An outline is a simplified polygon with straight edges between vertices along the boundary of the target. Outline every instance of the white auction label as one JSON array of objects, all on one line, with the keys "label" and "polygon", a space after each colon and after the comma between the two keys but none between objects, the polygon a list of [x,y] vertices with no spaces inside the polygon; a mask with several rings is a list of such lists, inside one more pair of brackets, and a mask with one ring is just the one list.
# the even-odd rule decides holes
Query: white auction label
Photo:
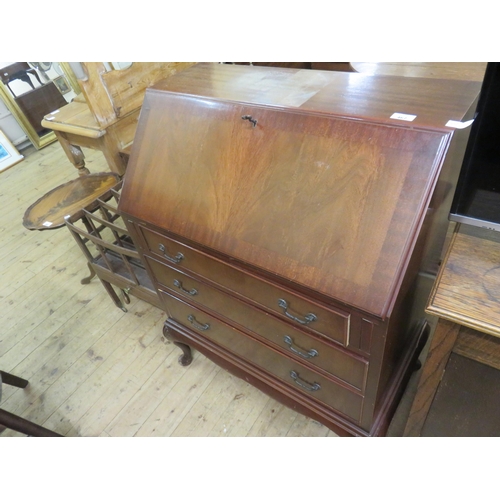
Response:
[{"label": "white auction label", "polygon": [[449,120],[446,124],[447,127],[457,128],[458,129],[462,129],[466,128],[472,124],[474,120],[473,119],[465,122],[463,122],[453,120]]},{"label": "white auction label", "polygon": [[401,113],[395,113],[389,118],[394,119],[406,121],[413,121],[416,117],[418,115],[413,115]]}]

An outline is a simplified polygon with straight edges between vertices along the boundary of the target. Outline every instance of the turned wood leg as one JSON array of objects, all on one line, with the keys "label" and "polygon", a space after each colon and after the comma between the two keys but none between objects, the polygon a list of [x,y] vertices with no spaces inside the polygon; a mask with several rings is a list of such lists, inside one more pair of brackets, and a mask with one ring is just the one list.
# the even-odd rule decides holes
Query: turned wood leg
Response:
[{"label": "turned wood leg", "polygon": [[78,171],[78,175],[85,175],[90,173],[88,169],[85,166],[84,155],[80,147],[70,143],[65,134],[58,131],[54,131],[57,138],[60,144],[69,160]]},{"label": "turned wood leg", "polygon": [[448,320],[439,319],[431,343],[422,371],[418,384],[416,394],[412,404],[404,432],[404,436],[411,437],[420,436],[423,427],[436,393],[450,355],[457,338],[461,326]]},{"label": "turned wood leg", "polygon": [[163,329],[163,333],[164,337],[170,341],[175,345],[181,349],[183,353],[178,359],[180,366],[186,366],[190,365],[193,359],[191,349],[188,345],[177,341],[173,338],[166,322],[165,323]]}]

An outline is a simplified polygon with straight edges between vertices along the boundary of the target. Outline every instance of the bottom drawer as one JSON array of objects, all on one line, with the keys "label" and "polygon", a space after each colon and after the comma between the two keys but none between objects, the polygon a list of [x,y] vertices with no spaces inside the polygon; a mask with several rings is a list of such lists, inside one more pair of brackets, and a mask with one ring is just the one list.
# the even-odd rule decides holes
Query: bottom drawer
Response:
[{"label": "bottom drawer", "polygon": [[161,297],[167,309],[169,315],[172,319],[209,339],[215,343],[280,379],[298,391],[326,404],[332,408],[359,423],[363,401],[362,396],[348,389],[305,367],[301,364],[285,356],[255,340],[243,333],[221,322],[209,315],[164,292],[160,292]]}]

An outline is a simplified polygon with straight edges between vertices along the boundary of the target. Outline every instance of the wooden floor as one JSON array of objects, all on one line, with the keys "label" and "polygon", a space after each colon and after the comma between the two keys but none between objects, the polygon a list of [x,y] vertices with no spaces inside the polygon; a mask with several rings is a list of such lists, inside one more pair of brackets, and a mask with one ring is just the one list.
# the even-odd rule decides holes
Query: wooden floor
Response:
[{"label": "wooden floor", "polygon": [[[182,367],[176,362],[181,350],[163,339],[161,332],[164,319],[163,312],[133,297],[126,314],[115,306],[97,279],[83,286],[79,281],[88,274],[85,258],[66,228],[49,231],[27,231],[22,224],[23,214],[30,205],[51,189],[76,177],[76,171],[68,161],[57,142],[43,149],[26,154],[25,160],[0,175],[0,369],[30,380],[25,390],[4,385],[0,407],[67,436],[336,436],[326,427],[279,404],[245,382],[229,374],[197,352],[190,367]],[[86,150],[87,166],[91,172],[108,171],[101,153]],[[0,435],[4,437],[21,435],[6,429]]]}]

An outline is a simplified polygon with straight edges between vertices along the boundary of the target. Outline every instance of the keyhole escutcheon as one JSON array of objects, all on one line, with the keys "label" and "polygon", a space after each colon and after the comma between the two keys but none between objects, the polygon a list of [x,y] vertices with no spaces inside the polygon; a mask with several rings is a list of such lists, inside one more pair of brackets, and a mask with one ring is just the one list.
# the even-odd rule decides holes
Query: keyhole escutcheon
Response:
[{"label": "keyhole escutcheon", "polygon": [[257,123],[257,120],[255,119],[250,115],[244,115],[241,117],[243,120],[247,120],[250,121],[253,125],[253,127],[256,127]]}]

